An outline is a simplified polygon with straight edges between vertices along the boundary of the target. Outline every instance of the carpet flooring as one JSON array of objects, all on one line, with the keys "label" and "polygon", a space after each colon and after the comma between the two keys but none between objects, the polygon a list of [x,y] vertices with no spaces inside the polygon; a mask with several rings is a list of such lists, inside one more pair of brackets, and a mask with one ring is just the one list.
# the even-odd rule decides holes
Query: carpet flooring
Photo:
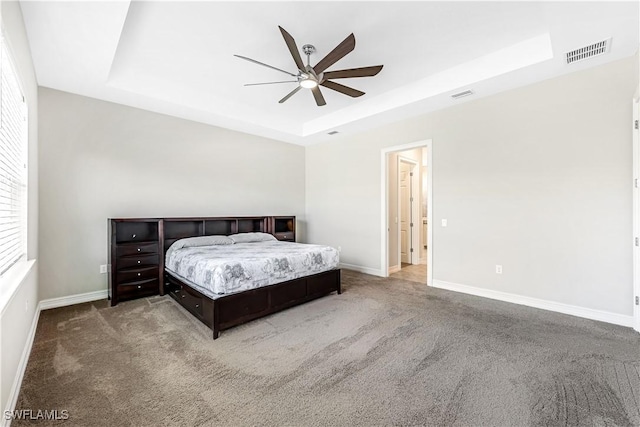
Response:
[{"label": "carpet flooring", "polygon": [[[343,270],[343,295],[332,295],[223,332],[214,342],[210,331],[168,297],[154,297],[122,303],[112,309],[103,301],[44,311],[41,316],[16,409],[67,410],[70,418],[57,424],[80,426],[364,426],[406,425],[463,426],[640,426],[640,334],[622,327],[427,287],[420,283],[391,278],[385,279]],[[13,426],[30,425],[29,421],[15,420]]]}]

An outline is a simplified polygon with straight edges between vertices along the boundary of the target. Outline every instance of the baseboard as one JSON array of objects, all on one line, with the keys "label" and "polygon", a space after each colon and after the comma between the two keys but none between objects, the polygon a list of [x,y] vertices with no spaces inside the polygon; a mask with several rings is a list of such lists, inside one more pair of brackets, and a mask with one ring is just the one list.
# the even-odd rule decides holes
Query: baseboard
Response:
[{"label": "baseboard", "polygon": [[19,362],[17,371],[7,401],[7,406],[1,417],[0,425],[4,427],[9,427],[11,423],[11,420],[6,420],[4,415],[8,410],[10,414],[15,408],[28,361],[34,340],[40,313],[40,306],[39,304],[35,311],[34,316],[21,357]]},{"label": "baseboard", "polygon": [[374,269],[357,265],[350,264],[344,263],[340,263],[339,266],[341,268],[352,270],[363,273],[377,276],[382,277],[384,277],[381,270],[378,269]]},{"label": "baseboard", "polygon": [[388,271],[388,275],[401,271],[401,265],[398,265],[394,266],[389,266]]},{"label": "baseboard", "polygon": [[108,290],[103,290],[57,298],[48,299],[40,301],[39,307],[42,310],[67,306],[81,303],[94,301],[108,298]]},{"label": "baseboard", "polygon": [[629,327],[633,327],[633,316],[622,315],[615,313],[582,307],[546,300],[514,294],[443,281],[437,280],[433,280],[433,287],[454,291],[463,293],[502,301],[561,313],[598,321]]}]

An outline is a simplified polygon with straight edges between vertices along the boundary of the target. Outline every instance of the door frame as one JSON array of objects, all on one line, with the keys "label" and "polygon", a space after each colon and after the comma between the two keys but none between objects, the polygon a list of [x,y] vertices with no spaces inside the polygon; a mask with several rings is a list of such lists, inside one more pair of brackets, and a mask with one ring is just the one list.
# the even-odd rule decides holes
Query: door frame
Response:
[{"label": "door frame", "polygon": [[[410,229],[411,240],[410,247],[412,250],[415,246],[419,246],[419,235],[415,234],[418,229],[417,225],[417,211],[419,207],[419,203],[415,203],[415,192],[416,187],[419,187],[418,176],[415,171],[418,169],[418,162],[412,159],[398,155],[397,160],[397,181],[398,187],[397,191],[398,201],[397,199],[399,217],[401,217],[401,203],[400,180],[400,164],[403,162],[412,165],[410,180],[410,197],[414,199],[414,201],[410,201],[410,222],[414,224]],[[419,258],[419,253],[415,251],[410,251],[409,258],[410,264],[413,265],[418,264]],[[400,265],[402,264],[401,253],[401,227],[398,227],[398,258]]]},{"label": "door frame", "polygon": [[433,255],[434,250],[432,229],[433,225],[432,219],[434,210],[433,201],[433,151],[432,147],[433,143],[432,139],[427,139],[410,143],[392,146],[381,149],[381,180],[380,184],[381,204],[380,208],[381,216],[381,269],[382,277],[388,277],[389,266],[388,249],[388,239],[389,219],[388,210],[389,200],[388,183],[389,179],[388,162],[388,155],[389,153],[424,147],[427,149],[427,228],[427,285],[432,287],[434,270]]},{"label": "door frame", "polygon": [[633,234],[632,238],[633,252],[633,293],[632,297],[633,311],[633,328],[640,333],[640,305],[636,304],[636,299],[640,297],[640,248],[636,243],[636,239],[640,239],[640,140],[640,130],[634,128],[636,121],[640,120],[640,87],[636,89],[633,101],[632,133],[633,135],[633,152],[632,156],[633,168],[633,181],[632,185],[633,195]]}]

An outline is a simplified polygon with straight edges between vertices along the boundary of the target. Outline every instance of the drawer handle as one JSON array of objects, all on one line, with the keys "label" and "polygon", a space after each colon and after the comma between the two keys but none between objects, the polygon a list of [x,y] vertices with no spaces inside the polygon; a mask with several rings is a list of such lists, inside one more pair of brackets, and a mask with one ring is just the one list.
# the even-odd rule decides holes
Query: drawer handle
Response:
[{"label": "drawer handle", "polygon": [[185,295],[182,295],[182,298],[185,298]]},{"label": "drawer handle", "polygon": [[140,289],[143,287],[140,285],[138,285],[137,288]]},{"label": "drawer handle", "polygon": [[195,308],[199,308],[199,304],[197,304],[196,303]]},{"label": "drawer handle", "polygon": [[140,264],[141,262],[142,261],[138,260],[137,263]]},{"label": "drawer handle", "polygon": [[140,252],[141,250],[141,248],[137,248],[137,251]]},{"label": "drawer handle", "polygon": [[134,234],[133,233],[132,238],[135,238],[136,236],[136,234]]},{"label": "drawer handle", "polygon": [[141,276],[141,273],[137,273],[137,276]]}]

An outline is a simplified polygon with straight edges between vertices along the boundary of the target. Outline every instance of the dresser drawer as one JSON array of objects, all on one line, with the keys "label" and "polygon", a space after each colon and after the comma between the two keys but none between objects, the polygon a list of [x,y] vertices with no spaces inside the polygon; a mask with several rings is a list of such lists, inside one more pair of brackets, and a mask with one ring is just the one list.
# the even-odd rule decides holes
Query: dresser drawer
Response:
[{"label": "dresser drawer", "polygon": [[148,266],[146,267],[137,267],[121,270],[116,272],[116,278],[117,284],[121,284],[129,282],[134,282],[143,280],[148,279],[159,278],[159,266]]},{"label": "dresser drawer", "polygon": [[150,254],[148,255],[132,255],[119,258],[117,262],[117,269],[120,270],[138,267],[153,266],[159,266],[159,254]]},{"label": "dresser drawer", "polygon": [[119,257],[134,255],[143,254],[158,254],[158,242],[148,242],[146,243],[135,243],[119,244],[116,249],[116,256]]},{"label": "dresser drawer", "polygon": [[157,294],[159,290],[159,281],[156,277],[155,279],[145,280],[138,281],[125,284],[121,284],[117,285],[118,299],[128,299],[151,295]]},{"label": "dresser drawer", "polygon": [[295,240],[295,236],[293,232],[283,232],[279,233],[274,233],[275,238],[281,241],[293,241]]}]

